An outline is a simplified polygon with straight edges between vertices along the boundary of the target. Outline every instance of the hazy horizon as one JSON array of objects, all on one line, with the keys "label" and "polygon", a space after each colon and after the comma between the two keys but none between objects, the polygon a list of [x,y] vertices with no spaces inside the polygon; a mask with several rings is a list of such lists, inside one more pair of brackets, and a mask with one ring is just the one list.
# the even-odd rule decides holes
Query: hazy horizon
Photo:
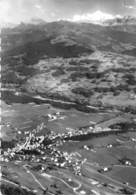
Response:
[{"label": "hazy horizon", "polygon": [[63,20],[73,20],[73,21],[85,19],[101,19],[102,17],[107,18],[111,18],[117,16],[123,16],[127,15],[136,16],[136,0],[81,0],[68,0],[70,1],[62,0],[0,0],[1,13],[0,16],[0,22],[2,23],[6,22],[17,23],[30,21],[33,18],[40,18],[48,22],[49,22],[62,19]]}]

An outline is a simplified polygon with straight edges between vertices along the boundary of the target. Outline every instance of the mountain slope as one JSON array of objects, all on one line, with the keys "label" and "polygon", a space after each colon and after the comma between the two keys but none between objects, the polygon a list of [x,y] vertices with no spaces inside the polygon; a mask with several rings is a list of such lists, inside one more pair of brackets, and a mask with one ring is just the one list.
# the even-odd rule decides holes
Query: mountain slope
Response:
[{"label": "mountain slope", "polygon": [[[136,41],[135,34],[130,31],[126,31],[112,27],[102,26],[92,24],[80,23],[82,24],[63,21],[59,22],[55,22],[36,25],[30,24],[23,24],[13,29],[9,30],[4,30],[2,34],[2,45],[3,51],[8,51],[13,55],[17,53],[17,51],[24,52],[26,47],[31,47],[31,43],[33,48],[37,48],[41,46],[43,53],[49,55],[48,50],[52,49],[56,50],[62,47],[71,47],[76,45],[77,46],[71,49],[76,51],[78,46],[82,51],[77,52],[77,55],[81,53],[90,51],[98,49],[114,51],[115,52],[121,52],[126,49],[120,44],[129,44],[134,47],[136,47]],[[43,41],[47,44],[47,48],[42,46]],[[65,57],[62,51],[59,55]],[[114,47],[118,46],[118,50]],[[56,56],[59,54],[55,54]],[[8,41],[8,46],[7,44]],[[83,50],[84,47],[84,52]],[[14,48],[14,53],[13,51]]]},{"label": "mountain slope", "polygon": [[39,94],[45,97],[60,99],[80,103],[95,104],[105,104],[120,105],[124,106],[133,105],[135,100],[135,94],[136,70],[135,66],[136,58],[136,32],[125,31],[113,26],[102,26],[93,24],[81,23],[75,23],[63,21],[58,22],[44,23],[38,25],[28,24],[22,24],[13,29],[5,29],[2,33],[2,78],[3,86],[13,86],[33,94]]}]

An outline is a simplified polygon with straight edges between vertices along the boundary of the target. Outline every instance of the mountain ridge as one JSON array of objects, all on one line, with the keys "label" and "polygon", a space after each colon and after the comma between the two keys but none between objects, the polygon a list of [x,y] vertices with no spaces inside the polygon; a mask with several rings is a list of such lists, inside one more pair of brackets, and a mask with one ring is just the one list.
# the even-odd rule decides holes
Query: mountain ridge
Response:
[{"label": "mountain ridge", "polygon": [[[38,25],[28,24],[21,24],[14,28],[10,29],[6,29],[2,31],[2,50],[7,52],[15,48],[26,44],[39,42],[45,39],[46,40],[50,39],[50,43],[52,47],[57,44],[63,44],[64,46],[73,45],[81,46],[88,49],[93,50],[102,48],[103,50],[107,50],[117,52],[124,52],[126,49],[123,44],[129,44],[132,48],[136,48],[136,44],[135,33],[132,33],[131,27],[129,27],[125,32],[122,26],[120,26],[120,29],[115,26],[103,26],[94,24],[82,23],[75,23],[67,21],[58,21],[60,22],[42,23]],[[6,45],[4,39],[8,39],[8,45]],[[135,28],[136,30],[136,26],[133,26],[132,29]],[[118,46],[118,50],[117,48],[116,46]]]}]

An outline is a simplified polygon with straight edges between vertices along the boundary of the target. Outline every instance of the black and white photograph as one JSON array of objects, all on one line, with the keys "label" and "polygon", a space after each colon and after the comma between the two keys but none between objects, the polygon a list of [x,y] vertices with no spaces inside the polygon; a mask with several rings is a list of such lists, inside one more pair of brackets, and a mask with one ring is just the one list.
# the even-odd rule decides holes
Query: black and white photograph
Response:
[{"label": "black and white photograph", "polygon": [[136,195],[136,0],[0,0],[0,38],[1,82],[1,125],[0,140],[1,144],[0,179],[0,195]]}]

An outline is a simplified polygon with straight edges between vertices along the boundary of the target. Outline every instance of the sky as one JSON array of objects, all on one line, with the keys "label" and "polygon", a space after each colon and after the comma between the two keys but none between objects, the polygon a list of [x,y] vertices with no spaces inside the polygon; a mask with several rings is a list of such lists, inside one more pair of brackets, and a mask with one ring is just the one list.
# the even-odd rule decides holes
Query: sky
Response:
[{"label": "sky", "polygon": [[0,0],[0,22],[6,22],[17,23],[23,21],[28,21],[33,18],[41,18],[46,21],[53,21],[61,19],[66,19],[75,21],[82,20],[90,19],[94,19],[96,18],[98,20],[102,18],[111,18],[115,16],[116,15],[120,16],[125,15],[131,15],[136,16],[136,0]]}]

